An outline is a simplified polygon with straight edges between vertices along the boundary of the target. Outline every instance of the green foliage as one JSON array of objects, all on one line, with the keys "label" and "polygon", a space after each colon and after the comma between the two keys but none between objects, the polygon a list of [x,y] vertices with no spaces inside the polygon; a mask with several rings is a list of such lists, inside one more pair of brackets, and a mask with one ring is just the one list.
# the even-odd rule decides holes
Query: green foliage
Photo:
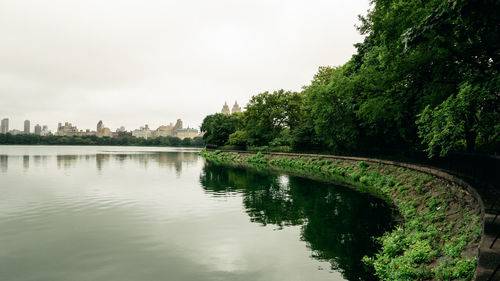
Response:
[{"label": "green foliage", "polygon": [[262,147],[291,146],[294,150],[326,149],[330,152],[383,152],[387,150],[408,151],[426,151],[430,157],[444,156],[453,151],[473,151],[498,152],[500,148],[500,61],[500,35],[499,14],[494,12],[500,8],[499,2],[491,0],[442,1],[436,0],[426,1],[374,0],[372,9],[361,20],[359,31],[366,36],[362,43],[356,44],[357,52],[346,64],[336,67],[320,67],[310,83],[299,93],[283,91],[266,92],[253,96],[241,118],[242,122],[238,126],[228,125],[223,117],[206,116],[221,123],[211,130],[209,126],[202,126],[208,144],[218,146],[226,144],[230,134],[240,130],[246,134],[239,133],[233,137],[232,143],[242,147],[246,145]]},{"label": "green foliage", "polygon": [[[284,139],[282,133],[286,128],[293,130],[300,122],[302,113],[301,108],[303,101],[303,95],[295,92],[288,92],[283,90],[279,90],[272,93],[266,92],[253,96],[249,102],[244,113],[245,130],[248,132],[248,144],[254,146],[260,146],[267,145],[274,140],[275,142],[279,138]],[[285,146],[289,144],[289,140],[286,140]],[[281,142],[274,145],[285,145]]]},{"label": "green foliage", "polygon": [[[474,151],[477,136],[486,129],[489,132],[484,132],[483,135],[489,135],[494,134],[494,130],[490,129],[499,124],[489,123],[500,116],[497,113],[494,118],[484,111],[486,105],[492,102],[492,98],[489,91],[484,89],[481,84],[474,84],[466,83],[459,86],[459,91],[457,95],[448,97],[444,102],[432,109],[428,105],[419,116],[417,123],[419,126],[419,133],[423,143],[427,145],[426,150],[431,157],[436,155],[445,156],[451,149],[466,145],[467,151]],[[482,117],[489,118],[485,121]]]},{"label": "green foliage", "polygon": [[368,164],[364,161],[360,161],[358,164],[358,168],[362,169],[368,167]]},{"label": "green foliage", "polygon": [[465,236],[461,236],[456,238],[455,238],[446,243],[443,249],[444,253],[448,256],[452,258],[458,257],[467,244],[467,240]]},{"label": "green foliage", "polygon": [[441,280],[446,281],[454,279],[467,280],[472,280],[477,262],[476,258],[471,259],[449,260],[442,261],[434,270],[437,280]]},{"label": "green foliage", "polygon": [[345,67],[328,70],[331,74],[330,83],[313,83],[305,89],[306,97],[306,106],[311,109],[311,113],[308,117],[313,118],[312,122],[314,126],[315,133],[321,138],[322,142],[326,144],[331,148],[335,150],[349,150],[354,149],[357,143],[359,135],[359,129],[354,110],[355,106],[352,102],[353,86],[349,78],[345,76]]},{"label": "green foliage", "polygon": [[247,163],[249,163],[251,165],[257,166],[262,165],[266,165],[267,163],[267,158],[260,152],[259,152],[255,154],[249,157],[248,156]]},{"label": "green foliage", "polygon": [[228,141],[230,145],[233,145],[241,148],[245,148],[247,144],[248,134],[246,131],[242,130],[239,130],[229,135],[229,141]]},{"label": "green foliage", "polygon": [[290,128],[286,128],[282,130],[279,135],[274,138],[269,144],[272,147],[286,146],[290,146],[291,142]]},{"label": "green foliage", "polygon": [[22,134],[18,135],[4,134],[0,134],[0,144],[40,145],[98,145],[113,146],[117,145],[122,146],[175,146],[198,147],[203,147],[205,144],[204,140],[200,137],[179,139],[181,138],[171,136],[146,139],[129,136],[122,136],[114,138],[106,137],[100,138],[96,136],[74,136],[70,137],[64,136],[40,136],[32,134]]},{"label": "green foliage", "polygon": [[192,140],[192,146],[198,147],[202,147],[205,146],[205,142],[203,138],[201,137],[194,137]]},{"label": "green foliage", "polygon": [[238,130],[241,126],[241,114],[236,114],[226,115],[219,113],[214,114],[206,116],[204,119],[200,128],[201,132],[205,132],[204,133],[203,137],[207,144],[208,145],[217,146],[221,146],[227,144],[229,140],[229,136]]},{"label": "green foliage", "polygon": [[[394,150],[426,151],[430,157],[443,156],[455,151],[498,153],[500,148],[500,27],[500,2],[492,0],[409,1],[397,0],[373,0],[372,8],[365,17],[361,17],[360,32],[365,35],[363,43],[356,44],[357,51],[347,63],[338,67],[322,67],[300,94],[282,91],[272,93],[266,92],[253,97],[243,115],[242,127],[232,130],[245,130],[248,134],[246,142],[250,149],[270,151],[273,146],[284,145],[298,149],[327,148],[329,152],[354,152]],[[400,168],[380,172],[374,165],[358,165],[326,164],[321,160],[309,158],[281,159],[269,159],[253,156],[252,162],[272,167],[330,179],[340,179],[361,189],[379,193],[383,198],[395,197],[394,202],[403,218],[403,227],[393,231],[381,239],[383,247],[377,256],[364,259],[374,267],[378,275],[384,280],[455,279],[470,280],[474,273],[476,261],[462,256],[464,249],[481,235],[481,227],[475,216],[464,216],[455,224],[449,224],[448,202],[445,194],[446,187],[440,185],[438,180]]]},{"label": "green foliage", "polygon": [[472,259],[467,259],[457,260],[455,267],[453,271],[453,277],[458,279],[458,278],[467,280],[471,280],[473,277],[477,261],[476,257]]},{"label": "green foliage", "polygon": [[[446,280],[457,279],[470,280],[474,274],[476,261],[462,256],[465,248],[475,242],[481,234],[481,224],[479,216],[471,213],[466,209],[458,209],[451,214],[459,214],[459,220],[448,220],[450,214],[447,210],[448,200],[457,200],[456,198],[446,199],[450,196],[442,191],[447,189],[447,184],[425,174],[413,171],[400,167],[398,168],[364,162],[334,161],[320,157],[270,156],[260,152],[249,156],[244,154],[228,153],[220,151],[210,152],[203,151],[205,159],[217,163],[253,166],[259,168],[270,168],[302,174],[328,180],[342,181],[394,203],[402,217],[401,225],[383,235],[379,240],[381,247],[379,252],[373,257],[367,257],[363,259],[367,265],[373,267],[377,275],[383,280],[425,280],[429,279]],[[425,192],[424,185],[432,182],[431,191]],[[432,193],[440,194],[432,196]],[[239,158],[235,160],[236,154]]]},{"label": "green foliage", "polygon": [[453,276],[453,263],[448,260],[446,260],[442,262],[434,269],[434,272],[438,280],[451,280]]}]

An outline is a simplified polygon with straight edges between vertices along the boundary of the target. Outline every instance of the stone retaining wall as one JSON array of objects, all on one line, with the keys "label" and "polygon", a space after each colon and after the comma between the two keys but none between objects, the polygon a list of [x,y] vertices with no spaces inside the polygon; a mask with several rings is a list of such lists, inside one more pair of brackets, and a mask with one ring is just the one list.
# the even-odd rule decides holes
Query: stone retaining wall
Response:
[{"label": "stone retaining wall", "polygon": [[[271,159],[287,158],[291,159],[295,158],[308,159],[310,160],[315,159],[332,160],[350,162],[364,162],[396,167],[403,168],[426,174],[450,183],[453,188],[459,188],[472,198],[478,204],[480,211],[480,221],[483,235],[484,231],[484,218],[485,208],[482,199],[476,190],[469,184],[457,176],[443,170],[431,167],[394,161],[360,157],[341,156],[329,155],[306,154],[288,153],[259,152],[263,155]],[[255,156],[258,152],[244,151],[239,151],[223,150],[222,152],[234,155],[240,155],[244,158]],[[475,251],[479,254],[479,247]],[[473,280],[477,274],[477,269],[475,273]],[[213,152],[216,150],[209,150]],[[479,243],[480,246],[481,241]]]}]

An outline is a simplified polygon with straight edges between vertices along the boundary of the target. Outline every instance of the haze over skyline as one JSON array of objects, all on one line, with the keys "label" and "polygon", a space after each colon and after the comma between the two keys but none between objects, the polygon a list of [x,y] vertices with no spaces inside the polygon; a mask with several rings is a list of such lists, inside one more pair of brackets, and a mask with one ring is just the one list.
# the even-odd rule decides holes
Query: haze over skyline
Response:
[{"label": "haze over skyline", "polygon": [[10,118],[10,129],[22,129],[24,120],[31,120],[31,126],[47,124],[52,131],[56,131],[58,122],[70,122],[82,129],[93,129],[99,120],[113,130],[123,125],[130,131],[147,123],[152,128],[182,119],[185,126],[198,128],[205,115],[219,111],[226,100],[231,107],[236,99],[243,108],[253,94],[281,89],[298,91],[311,80],[318,67],[324,65],[339,65],[345,63],[355,51],[353,44],[363,41],[355,27],[358,14],[365,14],[369,6],[368,0],[341,1],[322,0],[306,1],[97,1],[79,1],[57,0],[48,2],[19,0],[5,0],[0,2],[0,106],[0,119]]}]

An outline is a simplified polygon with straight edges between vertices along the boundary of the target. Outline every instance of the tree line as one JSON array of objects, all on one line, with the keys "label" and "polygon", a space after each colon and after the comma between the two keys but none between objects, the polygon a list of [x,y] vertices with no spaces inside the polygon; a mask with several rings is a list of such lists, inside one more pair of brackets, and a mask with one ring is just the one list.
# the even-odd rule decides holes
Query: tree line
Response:
[{"label": "tree line", "polygon": [[371,8],[366,16],[360,16],[359,32],[365,36],[364,41],[355,45],[357,51],[346,64],[335,67],[320,67],[310,83],[298,92],[281,90],[261,93],[252,97],[244,112],[230,115],[214,114],[206,116],[201,127],[207,146],[254,149],[261,147],[278,150],[326,150],[332,152],[382,151],[424,151],[429,157],[444,156],[453,151],[498,153],[500,149],[500,39],[499,2],[492,0],[433,0],[429,1],[411,0],[373,0]]},{"label": "tree line", "polygon": [[40,145],[105,145],[112,146],[116,145],[125,146],[173,146],[196,147],[201,147],[205,146],[205,142],[202,137],[187,138],[181,139],[174,136],[161,137],[145,139],[128,136],[121,136],[114,138],[109,137],[83,136],[42,136],[31,134],[21,134],[17,135],[5,134],[0,134],[0,144]]}]

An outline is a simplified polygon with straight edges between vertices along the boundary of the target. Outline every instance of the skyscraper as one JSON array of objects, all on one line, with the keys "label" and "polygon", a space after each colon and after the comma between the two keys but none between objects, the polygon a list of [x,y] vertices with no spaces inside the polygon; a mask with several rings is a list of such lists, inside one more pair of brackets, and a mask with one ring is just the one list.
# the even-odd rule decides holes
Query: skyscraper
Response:
[{"label": "skyscraper", "polygon": [[9,120],[10,119],[6,118],[2,120],[1,123],[0,129],[0,133],[5,134],[9,131]]},{"label": "skyscraper", "polygon": [[24,123],[24,134],[29,134],[30,132],[30,122],[29,120],[25,120]]},{"label": "skyscraper", "polygon": [[40,125],[38,124],[34,127],[34,131],[35,135],[41,135],[42,129]]},{"label": "skyscraper", "polygon": [[49,130],[47,125],[43,125],[41,133],[41,135],[45,136],[50,135],[51,135],[51,132]]},{"label": "skyscraper", "polygon": [[181,119],[177,119],[175,126],[173,128],[174,134],[176,130],[184,128],[183,127],[183,123]]},{"label": "skyscraper", "polygon": [[97,125],[97,129],[96,134],[98,137],[110,137],[112,136],[111,132],[109,128],[104,127],[102,120],[100,120]]}]

